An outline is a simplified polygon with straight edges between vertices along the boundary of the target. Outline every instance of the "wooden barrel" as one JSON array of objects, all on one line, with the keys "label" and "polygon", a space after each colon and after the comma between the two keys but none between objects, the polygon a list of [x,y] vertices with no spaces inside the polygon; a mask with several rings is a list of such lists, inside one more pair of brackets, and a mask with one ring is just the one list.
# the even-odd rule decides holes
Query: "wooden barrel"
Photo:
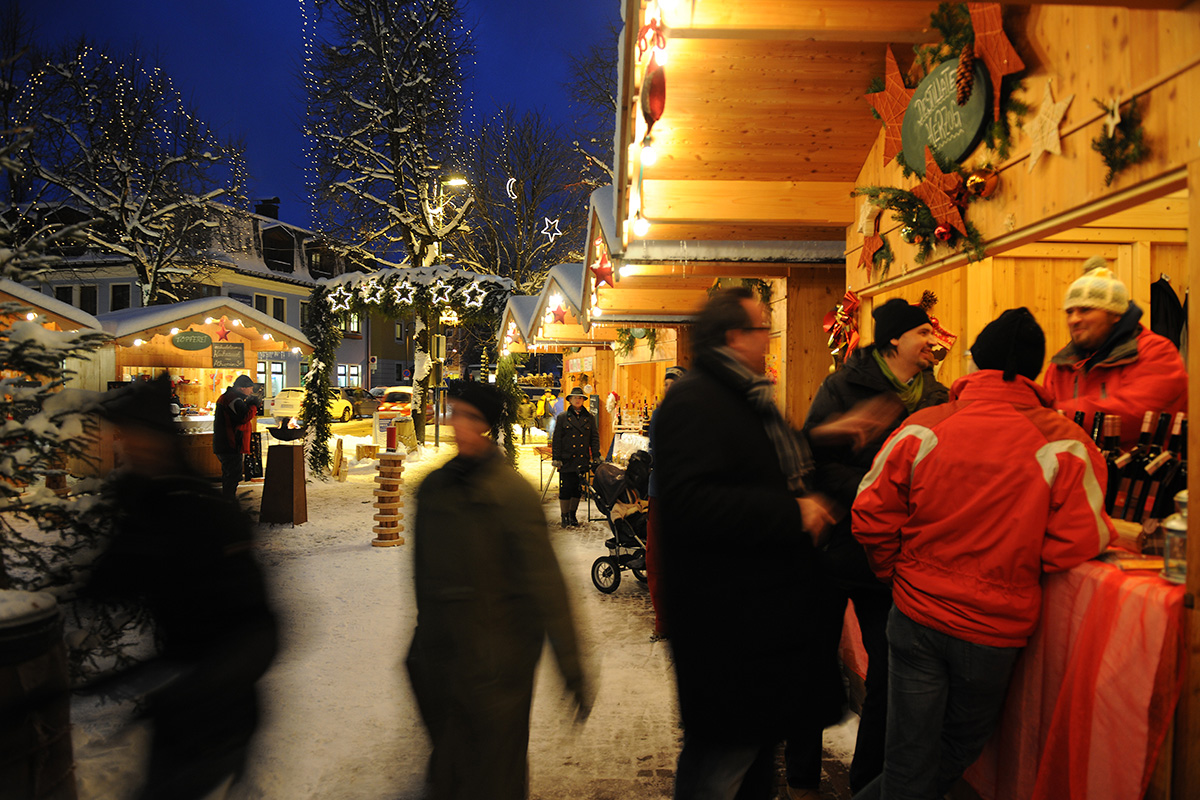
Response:
[{"label": "wooden barrel", "polygon": [[76,795],[69,713],[69,689],[66,653],[62,635],[61,617],[52,596],[42,593],[0,591],[0,798],[28,798],[32,800],[75,800]]}]

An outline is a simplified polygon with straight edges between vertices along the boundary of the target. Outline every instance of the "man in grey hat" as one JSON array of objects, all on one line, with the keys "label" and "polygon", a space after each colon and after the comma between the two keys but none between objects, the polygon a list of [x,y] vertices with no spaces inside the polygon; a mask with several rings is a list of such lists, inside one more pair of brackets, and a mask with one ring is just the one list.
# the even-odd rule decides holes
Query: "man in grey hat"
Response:
[{"label": "man in grey hat", "polygon": [[580,387],[574,387],[567,396],[569,405],[557,418],[552,438],[552,463],[559,469],[560,481],[559,497],[562,527],[578,527],[577,510],[582,494],[581,479],[601,458],[599,435],[596,420],[586,407],[587,396]]},{"label": "man in grey hat", "polygon": [[256,417],[261,409],[259,400],[254,394],[255,382],[247,375],[240,375],[215,403],[212,447],[222,467],[222,496],[231,502],[235,501],[237,488],[243,477],[244,456],[250,452],[250,437],[254,430]]}]

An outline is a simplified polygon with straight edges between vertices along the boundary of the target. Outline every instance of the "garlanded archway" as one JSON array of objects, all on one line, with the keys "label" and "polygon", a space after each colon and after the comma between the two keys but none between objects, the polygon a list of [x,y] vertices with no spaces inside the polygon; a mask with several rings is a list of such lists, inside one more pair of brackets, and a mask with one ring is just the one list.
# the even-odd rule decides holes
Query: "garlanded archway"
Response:
[{"label": "garlanded archway", "polygon": [[452,311],[460,323],[496,325],[514,287],[510,279],[476,273],[446,265],[384,270],[370,273],[353,273],[321,281],[313,294],[304,331],[314,347],[311,368],[305,379],[304,415],[313,427],[314,438],[308,457],[310,469],[317,473],[329,468],[331,456],[328,444],[331,433],[328,405],[332,397],[331,374],[346,318],[352,314],[374,314],[396,319],[412,315],[417,321],[413,408],[422,410],[432,363],[429,353],[431,325],[436,325],[443,315]]}]

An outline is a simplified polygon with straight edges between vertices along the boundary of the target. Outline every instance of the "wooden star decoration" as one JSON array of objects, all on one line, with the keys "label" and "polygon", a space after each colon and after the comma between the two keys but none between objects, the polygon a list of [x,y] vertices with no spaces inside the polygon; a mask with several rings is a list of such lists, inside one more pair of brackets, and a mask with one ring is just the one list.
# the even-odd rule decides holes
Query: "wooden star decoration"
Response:
[{"label": "wooden star decoration", "polygon": [[606,284],[611,287],[614,287],[613,278],[613,269],[609,260],[607,254],[602,254],[597,265],[591,268],[595,278],[596,287]]},{"label": "wooden star decoration", "polygon": [[222,319],[219,324],[218,330],[217,332],[219,341],[228,341],[228,336],[231,331],[226,328],[224,319]]},{"label": "wooden star decoration", "polygon": [[902,126],[906,110],[915,90],[907,88],[889,44],[886,51],[885,89],[881,92],[865,94],[864,97],[882,119],[885,127],[884,153],[884,163],[890,162],[902,149]]},{"label": "wooden star decoration", "polygon": [[1118,96],[1105,105],[1107,112],[1103,120],[1106,130],[1108,138],[1113,138],[1118,127],[1121,121],[1121,116],[1119,111],[1120,103],[1120,95],[1116,95]]},{"label": "wooden star decoration", "polygon": [[567,311],[566,306],[560,306],[550,311],[553,318],[553,322],[561,324],[565,322],[565,318]]},{"label": "wooden star decoration", "polygon": [[951,191],[955,192],[962,178],[956,174],[947,174],[942,172],[927,145],[926,150],[926,168],[924,181],[912,189],[912,193],[928,206],[932,215],[937,222],[950,225],[965,236],[966,226],[958,207],[951,198]]},{"label": "wooden star decoration", "polygon": [[974,47],[975,57],[983,59],[992,84],[993,94],[993,120],[1001,120],[1001,85],[1004,76],[1023,70],[1025,65],[1009,41],[1003,29],[1001,4],[993,3],[967,3],[975,36]]},{"label": "wooden star decoration", "polygon": [[874,260],[875,254],[883,247],[883,238],[878,233],[865,237],[862,245],[858,265],[871,273],[874,268]]},{"label": "wooden star decoration", "polygon": [[1061,102],[1055,102],[1052,93],[1052,79],[1048,79],[1043,101],[1036,116],[1026,129],[1031,141],[1031,149],[1027,172],[1032,172],[1043,153],[1049,152],[1061,156],[1059,127],[1069,105],[1073,99],[1074,93]]}]

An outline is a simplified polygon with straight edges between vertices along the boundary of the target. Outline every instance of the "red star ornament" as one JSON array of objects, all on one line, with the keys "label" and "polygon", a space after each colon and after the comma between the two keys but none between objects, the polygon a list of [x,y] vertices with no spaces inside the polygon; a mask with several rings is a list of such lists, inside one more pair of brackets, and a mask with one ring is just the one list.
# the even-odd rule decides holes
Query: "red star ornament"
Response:
[{"label": "red star ornament", "polygon": [[927,145],[926,150],[926,169],[924,181],[912,189],[912,193],[925,203],[936,221],[950,225],[964,235],[966,234],[966,226],[958,207],[953,201],[947,189],[956,190],[957,184],[961,182],[961,177],[956,174],[948,175],[942,172]]},{"label": "red star ornament", "polygon": [[565,318],[567,311],[566,306],[560,306],[552,310],[551,313],[553,316],[553,322],[560,324],[565,323]]},{"label": "red star ornament", "polygon": [[883,120],[885,127],[884,154],[885,164],[891,161],[902,149],[902,126],[906,110],[915,90],[907,88],[889,44],[886,51],[885,89],[881,92],[865,94],[864,98],[873,107]]},{"label": "red star ornament", "polygon": [[227,341],[230,332],[225,326],[224,318],[219,322],[218,335],[218,341]]},{"label": "red star ornament", "polygon": [[865,237],[861,249],[858,265],[867,270],[868,274],[872,273],[874,269],[874,255],[879,251],[883,244],[882,236],[876,233]]},{"label": "red star ornament", "polygon": [[612,279],[613,269],[609,260],[607,254],[602,254],[597,266],[592,267],[591,269],[595,277],[596,287],[606,283],[609,287],[615,287]]},{"label": "red star ornament", "polygon": [[983,59],[993,87],[993,119],[1000,120],[1001,97],[1000,93],[1003,76],[1023,70],[1025,65],[1009,41],[1003,29],[1001,5],[994,3],[967,3],[975,36],[974,50],[976,57]]}]

